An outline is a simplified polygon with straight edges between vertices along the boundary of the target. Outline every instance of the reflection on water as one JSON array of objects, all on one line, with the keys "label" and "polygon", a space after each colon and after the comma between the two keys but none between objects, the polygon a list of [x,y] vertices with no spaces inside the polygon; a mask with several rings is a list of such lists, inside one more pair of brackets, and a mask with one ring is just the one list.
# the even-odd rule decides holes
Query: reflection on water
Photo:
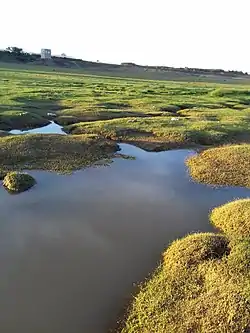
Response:
[{"label": "reflection on water", "polygon": [[59,125],[52,121],[48,125],[32,129],[26,130],[17,130],[15,129],[8,132],[11,134],[29,134],[27,133],[33,134],[37,133],[38,134],[62,134],[66,135],[67,134],[63,131],[62,126]]},{"label": "reflection on water", "polygon": [[98,333],[107,332],[108,327],[114,322],[127,297],[133,289],[132,284],[143,279],[156,265],[164,248],[174,239],[193,231],[208,231],[212,229],[207,220],[208,211],[215,206],[236,198],[249,196],[250,191],[242,188],[214,188],[194,183],[189,179],[184,163],[186,157],[194,152],[186,150],[180,150],[157,153],[148,153],[134,147],[122,144],[122,153],[136,156],[136,160],[117,159],[108,167],[92,168],[64,176],[46,172],[31,172],[37,180],[37,185],[29,191],[16,196],[9,195],[4,189],[0,188],[0,264],[1,268],[0,283],[0,332],[9,333]]}]

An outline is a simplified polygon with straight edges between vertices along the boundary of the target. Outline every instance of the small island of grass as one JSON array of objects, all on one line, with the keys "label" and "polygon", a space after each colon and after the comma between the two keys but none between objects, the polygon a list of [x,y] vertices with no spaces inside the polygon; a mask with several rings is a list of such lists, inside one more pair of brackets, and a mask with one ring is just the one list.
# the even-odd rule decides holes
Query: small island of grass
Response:
[{"label": "small island of grass", "polygon": [[226,234],[231,237],[250,238],[250,199],[242,199],[236,201],[230,202],[222,206],[215,208],[212,212],[210,218],[215,227],[221,230]]},{"label": "small island of grass", "polygon": [[12,172],[8,172],[10,173],[7,173],[3,180],[3,184],[5,188],[9,191],[14,193],[18,193],[23,192],[29,189],[34,186],[36,182],[34,178],[28,174],[26,173]]},{"label": "small island of grass", "polygon": [[130,306],[126,319],[119,332],[126,333],[143,333],[147,332],[162,333],[212,332],[210,333],[225,332],[230,333],[247,332],[250,328],[250,297],[249,284],[250,274],[249,270],[250,262],[250,198],[233,202],[217,208],[212,212],[211,219],[215,226],[221,229],[225,234],[202,233],[190,235],[174,242],[163,254],[163,262],[150,279],[142,286],[140,291]]},{"label": "small island of grass", "polygon": [[53,134],[29,134],[25,135],[6,136],[0,139],[0,160],[2,173],[13,170],[17,171],[37,169],[38,170],[45,170],[61,172],[62,173],[69,172],[89,166],[100,160],[111,158],[115,152],[120,149],[115,142],[101,138],[96,135],[71,135],[65,136]]},{"label": "small island of grass", "polygon": [[191,157],[186,162],[189,168],[190,174],[194,180],[203,183],[217,185],[239,186],[250,187],[250,145],[248,144],[224,146],[206,150],[197,155]]}]

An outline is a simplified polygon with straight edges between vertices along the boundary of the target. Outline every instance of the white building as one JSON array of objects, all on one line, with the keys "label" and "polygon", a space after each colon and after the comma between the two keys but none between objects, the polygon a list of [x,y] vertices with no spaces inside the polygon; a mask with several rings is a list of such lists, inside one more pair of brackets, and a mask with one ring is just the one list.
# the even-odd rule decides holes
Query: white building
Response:
[{"label": "white building", "polygon": [[51,49],[41,49],[41,59],[51,59]]}]

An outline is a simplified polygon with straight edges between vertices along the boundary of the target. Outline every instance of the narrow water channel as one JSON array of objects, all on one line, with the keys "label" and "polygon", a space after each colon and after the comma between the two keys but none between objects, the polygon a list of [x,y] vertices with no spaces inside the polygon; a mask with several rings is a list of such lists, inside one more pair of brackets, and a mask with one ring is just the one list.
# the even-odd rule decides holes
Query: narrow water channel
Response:
[{"label": "narrow water channel", "polygon": [[20,130],[14,129],[8,132],[11,134],[29,134],[27,133],[34,134],[54,134],[61,134],[65,135],[66,134],[63,130],[62,126],[59,125],[52,121],[51,120],[50,124],[41,127],[25,130]]},{"label": "narrow water channel", "polygon": [[212,231],[207,216],[211,208],[236,198],[250,196],[250,190],[239,188],[214,188],[192,182],[188,176],[184,161],[193,152],[189,150],[178,150],[156,153],[149,153],[129,145],[121,144],[122,153],[135,156],[136,160],[116,159],[109,167],[91,168],[76,172],[72,175],[59,175],[47,172],[31,172],[37,180],[37,185],[29,191],[13,196],[0,187],[0,265],[1,269],[0,282],[0,332],[9,333],[107,333],[109,327],[113,324],[127,297],[133,290],[133,283],[143,280],[159,261],[161,253],[170,241],[194,231]]}]

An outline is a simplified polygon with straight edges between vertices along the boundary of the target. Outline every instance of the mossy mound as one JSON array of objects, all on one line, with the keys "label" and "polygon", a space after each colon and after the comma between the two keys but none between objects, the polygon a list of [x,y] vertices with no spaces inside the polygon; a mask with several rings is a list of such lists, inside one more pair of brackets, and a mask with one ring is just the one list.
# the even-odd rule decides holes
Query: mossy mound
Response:
[{"label": "mossy mound", "polygon": [[241,186],[250,187],[250,144],[243,144],[241,145],[234,145],[208,149],[199,154],[188,159],[186,162],[189,168],[190,173],[193,179],[199,182],[210,184],[219,185]]},{"label": "mossy mound", "polygon": [[[250,242],[234,245],[229,253],[227,245],[227,239],[213,234],[200,234],[190,236],[174,243],[164,254],[164,262],[157,270],[152,278],[144,285],[132,304],[125,325],[121,331],[123,333],[143,333],[148,332],[161,333],[165,332],[174,333],[200,332],[204,333],[209,332],[213,333],[222,332],[234,333],[245,332],[250,326],[250,298],[249,283],[250,273],[249,269],[250,263],[250,255],[245,251],[250,249]],[[177,257],[181,261],[174,262]]]},{"label": "mossy mound", "polygon": [[27,190],[34,186],[36,182],[34,178],[26,173],[10,172],[4,177],[3,182],[3,184],[6,189],[11,192],[19,193]]},{"label": "mossy mound", "polygon": [[173,113],[179,112],[177,111],[181,110],[181,107],[174,105],[165,105],[167,106],[162,106],[160,107],[160,111],[165,111]]},{"label": "mossy mound", "polygon": [[8,171],[13,170],[20,171],[30,169],[40,169],[62,172],[68,172],[88,166],[102,159],[109,158],[119,149],[118,145],[115,142],[101,138],[95,135],[80,135],[76,136],[72,135],[40,134],[29,134],[25,135],[8,136],[0,139],[0,160],[2,171]]},{"label": "mossy mound", "polygon": [[166,250],[164,254],[164,262],[165,266],[172,269],[172,271],[174,267],[188,267],[199,264],[203,261],[212,259],[221,258],[228,250],[228,240],[224,236],[210,233],[205,233],[201,234],[192,234],[180,240],[174,241],[169,249]]},{"label": "mossy mound", "polygon": [[196,333],[212,333],[225,332],[229,333],[248,332],[250,328],[250,229],[246,224],[249,220],[250,199],[236,201],[217,208],[211,214],[212,223],[224,231],[225,235],[209,233],[192,234],[182,239],[173,242],[163,255],[163,261],[152,277],[142,285],[140,291],[130,306],[126,319],[121,325],[122,327],[118,331],[124,333],[144,333],[148,332],[161,333],[165,332],[172,333],[185,333],[189,332]]},{"label": "mossy mound", "polygon": [[245,237],[250,238],[250,199],[244,199],[240,200],[234,201],[222,206],[215,208],[212,212],[210,218],[215,227],[216,227],[223,231],[227,235],[231,237]]}]

